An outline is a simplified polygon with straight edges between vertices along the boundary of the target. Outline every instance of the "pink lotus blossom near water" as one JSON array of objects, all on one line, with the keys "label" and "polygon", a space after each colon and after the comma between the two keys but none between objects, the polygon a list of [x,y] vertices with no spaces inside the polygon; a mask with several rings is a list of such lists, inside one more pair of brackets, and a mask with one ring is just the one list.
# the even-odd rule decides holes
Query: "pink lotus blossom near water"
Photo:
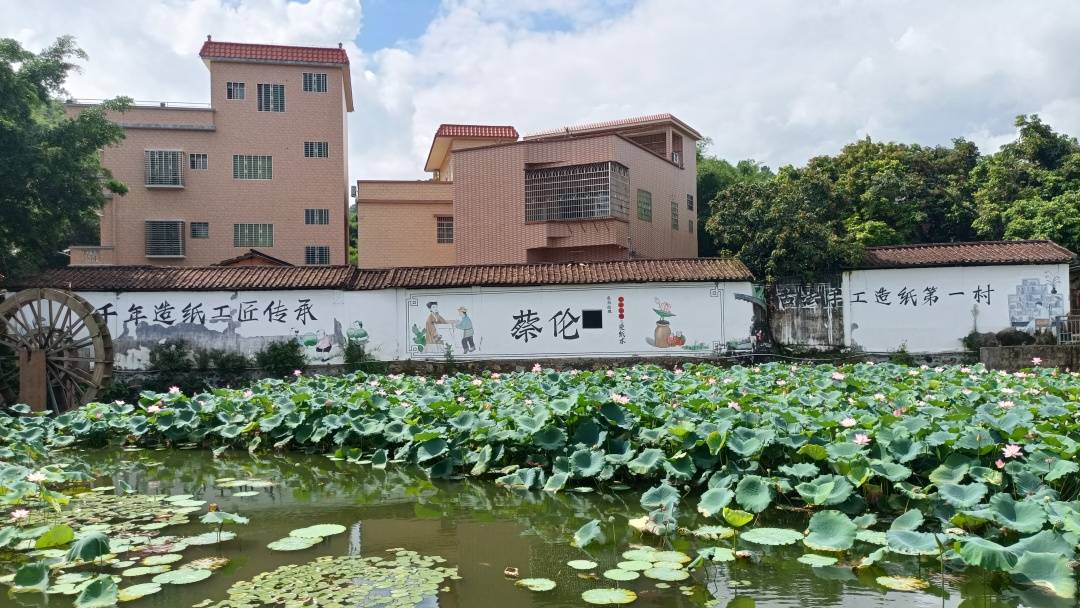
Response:
[{"label": "pink lotus blossom near water", "polygon": [[846,417],[840,421],[840,425],[846,428],[850,428],[856,426],[857,422],[853,417]]},{"label": "pink lotus blossom near water", "polygon": [[1020,445],[1014,444],[1008,444],[1002,451],[1005,458],[1013,458],[1018,456],[1022,454],[1023,449]]},{"label": "pink lotus blossom near water", "polygon": [[173,386],[169,388],[168,392],[173,395],[177,395],[181,393],[181,389],[177,386]]},{"label": "pink lotus blossom near water", "polygon": [[855,435],[853,442],[859,445],[863,446],[867,445],[872,442],[868,435],[861,433]]},{"label": "pink lotus blossom near water", "polygon": [[17,522],[25,520],[29,518],[30,512],[25,509],[17,509],[12,511],[10,515],[12,521]]}]

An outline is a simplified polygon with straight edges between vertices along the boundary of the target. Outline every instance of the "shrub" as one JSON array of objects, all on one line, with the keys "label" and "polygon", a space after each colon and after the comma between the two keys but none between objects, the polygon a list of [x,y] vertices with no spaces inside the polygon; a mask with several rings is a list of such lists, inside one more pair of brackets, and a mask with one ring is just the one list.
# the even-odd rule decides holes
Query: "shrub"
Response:
[{"label": "shrub", "polygon": [[889,361],[892,363],[900,365],[913,366],[917,363],[913,355],[907,351],[906,344],[904,342],[899,349],[890,354]]},{"label": "shrub", "polygon": [[344,351],[344,362],[345,366],[348,371],[363,371],[367,373],[384,373],[386,368],[385,363],[376,360],[371,353],[367,351],[364,345],[349,342]]},{"label": "shrub", "polygon": [[1035,344],[1040,345],[1054,345],[1058,343],[1057,338],[1054,334],[1046,330],[1040,330],[1035,333]]},{"label": "shrub", "polygon": [[1014,328],[1008,328],[997,333],[996,337],[1001,346],[1020,346],[1033,344],[1037,341],[1032,335]]},{"label": "shrub", "polygon": [[255,355],[256,365],[269,376],[280,377],[291,375],[294,370],[304,370],[307,365],[306,356],[300,343],[295,337],[286,341],[273,342],[269,344]]},{"label": "shrub", "polygon": [[1000,346],[997,336],[993,333],[980,333],[974,330],[961,340],[967,350],[977,354],[982,347],[989,347]]},{"label": "shrub", "polygon": [[191,372],[194,365],[193,354],[187,343],[181,340],[166,340],[165,342],[155,345],[150,349],[149,358],[150,369],[162,372],[181,373]]}]

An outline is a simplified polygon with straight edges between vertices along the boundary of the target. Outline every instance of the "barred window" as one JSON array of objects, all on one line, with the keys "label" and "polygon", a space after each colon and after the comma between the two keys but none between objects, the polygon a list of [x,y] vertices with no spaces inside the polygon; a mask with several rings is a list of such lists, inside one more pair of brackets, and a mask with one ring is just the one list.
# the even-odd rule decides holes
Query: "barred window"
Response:
[{"label": "barred window", "polygon": [[184,222],[180,220],[146,220],[145,225],[145,256],[150,257],[181,257],[185,256]]},{"label": "barred window", "polygon": [[258,111],[275,112],[285,112],[286,105],[285,100],[285,87],[281,84],[266,84],[260,83],[257,85],[258,99]]},{"label": "barred window", "polygon": [[637,213],[638,219],[651,222],[652,220],[652,202],[651,193],[647,191],[638,189],[637,194]]},{"label": "barred window", "polygon": [[146,150],[144,154],[145,186],[160,186],[183,187],[183,152],[172,150]]},{"label": "barred window", "polygon": [[303,90],[306,92],[327,92],[327,73],[304,73],[303,75]]},{"label": "barred window", "polygon": [[679,230],[679,214],[677,202],[673,201],[671,203],[671,225],[673,230]]},{"label": "barred window", "polygon": [[305,265],[329,265],[330,261],[330,250],[329,246],[307,246],[305,249]]},{"label": "barred window", "polygon": [[692,220],[688,220],[688,231],[691,233],[695,232],[694,231],[694,221]]},{"label": "barred window", "polygon": [[208,167],[208,155],[205,153],[194,153],[189,155],[189,168],[193,170],[206,170]]},{"label": "barred window", "polygon": [[329,209],[305,209],[305,225],[326,225],[330,223],[330,216]]},{"label": "barred window", "polygon": [[328,158],[328,142],[306,141],[304,144],[304,157],[323,158]]},{"label": "barred window", "polygon": [[454,218],[451,216],[441,216],[436,218],[436,241],[440,244],[452,244],[454,241]]},{"label": "barred window", "polygon": [[209,238],[209,222],[191,222],[191,238],[195,239],[198,238]]},{"label": "barred window", "polygon": [[694,195],[690,194],[687,194],[687,209],[691,211],[695,210],[694,209]]},{"label": "barred window", "polygon": [[234,224],[234,247],[274,247],[274,224]]},{"label": "barred window", "polygon": [[234,179],[260,180],[268,180],[273,178],[273,156],[238,155],[233,155],[233,175]]},{"label": "barred window", "polygon": [[232,100],[245,100],[245,83],[241,82],[227,82],[227,99]]},{"label": "barred window", "polygon": [[547,221],[613,217],[626,218],[628,213],[630,192],[629,169],[620,163],[606,162],[549,168],[526,170],[525,185],[526,221]]}]

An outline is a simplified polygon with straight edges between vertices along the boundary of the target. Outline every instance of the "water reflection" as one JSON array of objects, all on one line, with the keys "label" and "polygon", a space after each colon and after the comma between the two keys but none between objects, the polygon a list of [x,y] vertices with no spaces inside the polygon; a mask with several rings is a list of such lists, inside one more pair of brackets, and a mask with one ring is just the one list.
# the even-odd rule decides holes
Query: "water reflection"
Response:
[{"label": "water reflection", "polygon": [[[202,450],[122,451],[111,450],[79,453],[101,476],[99,483],[151,494],[191,494],[252,519],[249,525],[235,529],[239,539],[217,546],[193,547],[184,552],[185,560],[220,554],[233,560],[208,580],[192,585],[170,587],[133,605],[152,607],[189,606],[204,599],[221,600],[232,583],[289,563],[305,563],[323,555],[376,555],[396,546],[445,558],[464,577],[438,598],[440,607],[546,607],[581,606],[580,593],[591,588],[619,586],[612,580],[589,578],[566,566],[568,560],[586,558],[600,563],[597,574],[615,565],[632,542],[692,553],[699,547],[731,544],[678,536],[667,542],[653,537],[643,539],[625,523],[642,514],[637,492],[558,493],[513,491],[472,479],[431,481],[415,470],[391,464],[384,470],[314,455],[253,455],[232,452],[217,459]],[[638,592],[637,607],[700,606],[717,597],[721,607],[737,596],[753,598],[759,607],[812,606],[818,607],[911,606],[971,608],[1014,608],[1020,605],[1065,608],[1041,594],[1008,588],[1007,581],[979,572],[946,571],[944,581],[935,561],[921,564],[917,558],[894,558],[885,564],[857,571],[841,567],[811,568],[795,560],[804,553],[801,546],[767,547],[745,545],[754,551],[753,559],[699,569],[692,578],[662,590],[646,577],[622,585]],[[342,524],[350,530],[303,552],[269,552],[265,546],[294,529],[321,523]],[[600,518],[609,543],[584,551],[571,547],[568,540],[583,522]],[[507,565],[518,568],[522,577],[545,577],[558,581],[555,591],[538,594],[517,588],[502,575]],[[932,587],[916,594],[887,591],[874,582],[879,575],[921,577]],[[780,513],[770,516],[768,524],[803,529],[805,513]],[[690,528],[718,522],[702,519],[690,508],[680,515],[680,524]],[[169,534],[194,534],[206,531],[206,526],[192,524],[167,530]],[[250,485],[221,489],[215,479],[247,480]],[[4,601],[43,606],[39,597],[23,596]],[[257,491],[257,496],[237,497],[236,492]],[[679,585],[693,585],[685,595]],[[51,597],[51,605],[67,605]]]}]

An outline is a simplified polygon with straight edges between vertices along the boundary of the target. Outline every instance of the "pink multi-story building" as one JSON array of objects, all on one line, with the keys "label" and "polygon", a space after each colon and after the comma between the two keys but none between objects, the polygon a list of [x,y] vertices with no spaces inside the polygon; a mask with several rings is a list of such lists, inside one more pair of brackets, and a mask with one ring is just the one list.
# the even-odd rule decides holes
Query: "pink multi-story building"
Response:
[{"label": "pink multi-story building", "polygon": [[668,113],[557,129],[520,137],[512,126],[442,124],[436,132],[424,169],[432,174],[431,180],[407,181],[359,180],[358,185],[358,262],[361,267],[555,262],[697,257],[696,144],[701,134]]},{"label": "pink multi-story building", "polygon": [[[71,265],[167,265],[206,266],[239,257],[250,264],[265,259],[299,265],[346,264],[348,253],[347,113],[353,109],[348,54],[341,48],[305,47],[219,42],[207,38],[199,53],[210,73],[210,104],[141,103],[111,117],[125,129],[125,140],[103,151],[103,164],[130,189],[126,195],[112,197],[101,211],[100,245],[71,247]],[[66,110],[72,114],[81,111],[85,104],[70,102]],[[262,256],[242,256],[254,249]]]}]

